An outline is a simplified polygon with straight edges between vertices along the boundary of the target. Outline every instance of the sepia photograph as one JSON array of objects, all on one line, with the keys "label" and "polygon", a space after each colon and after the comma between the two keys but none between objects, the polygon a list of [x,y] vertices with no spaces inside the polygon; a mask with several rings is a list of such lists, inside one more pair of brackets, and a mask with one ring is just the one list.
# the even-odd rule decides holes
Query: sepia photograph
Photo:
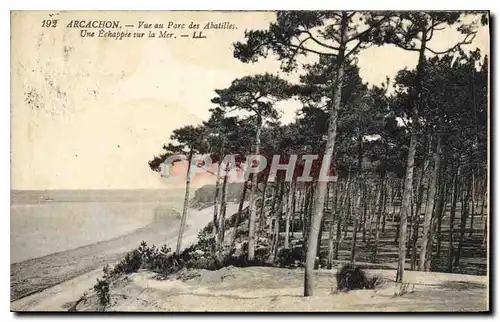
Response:
[{"label": "sepia photograph", "polygon": [[490,312],[491,253],[490,164],[490,25],[490,11],[20,11],[10,11],[10,312],[336,312]]}]

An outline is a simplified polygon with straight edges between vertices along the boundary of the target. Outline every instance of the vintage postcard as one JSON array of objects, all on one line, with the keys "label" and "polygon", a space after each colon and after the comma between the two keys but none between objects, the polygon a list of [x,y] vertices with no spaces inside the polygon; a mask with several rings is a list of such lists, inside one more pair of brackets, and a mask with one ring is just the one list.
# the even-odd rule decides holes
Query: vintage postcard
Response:
[{"label": "vintage postcard", "polygon": [[488,11],[60,11],[11,11],[11,152],[10,277],[11,311],[256,312],[358,312],[489,311],[490,252],[489,136],[490,94],[490,19]]}]

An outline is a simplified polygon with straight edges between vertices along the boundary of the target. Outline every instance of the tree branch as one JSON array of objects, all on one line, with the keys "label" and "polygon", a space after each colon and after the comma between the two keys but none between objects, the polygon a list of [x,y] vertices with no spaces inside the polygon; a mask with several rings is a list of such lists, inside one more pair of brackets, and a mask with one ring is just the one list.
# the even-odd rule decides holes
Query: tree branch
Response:
[{"label": "tree branch", "polygon": [[364,41],[359,40],[357,44],[356,44],[352,50],[350,50],[347,54],[346,53],[344,57],[347,58],[359,48],[363,42]]},{"label": "tree branch", "polygon": [[[446,54],[455,50],[459,48],[463,45],[471,44],[472,42],[475,38],[477,33],[475,32],[467,35],[464,40],[458,43],[452,47],[446,50],[438,52],[428,47],[425,48],[435,55],[437,55]],[[473,38],[468,39],[470,35]]]}]

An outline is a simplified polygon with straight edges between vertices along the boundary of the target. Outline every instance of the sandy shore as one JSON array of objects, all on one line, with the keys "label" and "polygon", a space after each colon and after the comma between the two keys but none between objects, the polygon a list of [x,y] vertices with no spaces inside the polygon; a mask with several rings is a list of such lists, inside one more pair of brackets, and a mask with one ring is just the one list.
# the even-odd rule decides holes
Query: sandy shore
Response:
[{"label": "sandy shore", "polygon": [[[131,233],[105,241],[42,257],[11,264],[11,310],[64,310],[66,304],[79,298],[83,293],[94,285],[96,278],[102,276],[102,267],[106,264],[116,263],[125,253],[136,247],[144,240],[149,244],[161,245],[165,243],[171,247],[175,246],[180,221],[176,216],[176,211],[172,210],[172,216],[157,218],[145,227],[138,229]],[[212,219],[213,207],[209,207],[201,210],[190,209],[184,239],[184,246],[188,246],[197,240],[197,233]],[[229,203],[227,213],[231,214],[237,211],[237,204]]]}]

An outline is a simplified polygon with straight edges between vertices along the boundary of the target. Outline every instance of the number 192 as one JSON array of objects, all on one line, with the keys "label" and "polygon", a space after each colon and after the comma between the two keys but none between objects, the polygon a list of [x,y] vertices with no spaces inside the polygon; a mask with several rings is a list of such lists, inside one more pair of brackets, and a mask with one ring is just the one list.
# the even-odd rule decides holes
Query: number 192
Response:
[{"label": "number 192", "polygon": [[57,24],[58,20],[43,20],[42,23],[42,27],[51,27],[55,28]]}]

